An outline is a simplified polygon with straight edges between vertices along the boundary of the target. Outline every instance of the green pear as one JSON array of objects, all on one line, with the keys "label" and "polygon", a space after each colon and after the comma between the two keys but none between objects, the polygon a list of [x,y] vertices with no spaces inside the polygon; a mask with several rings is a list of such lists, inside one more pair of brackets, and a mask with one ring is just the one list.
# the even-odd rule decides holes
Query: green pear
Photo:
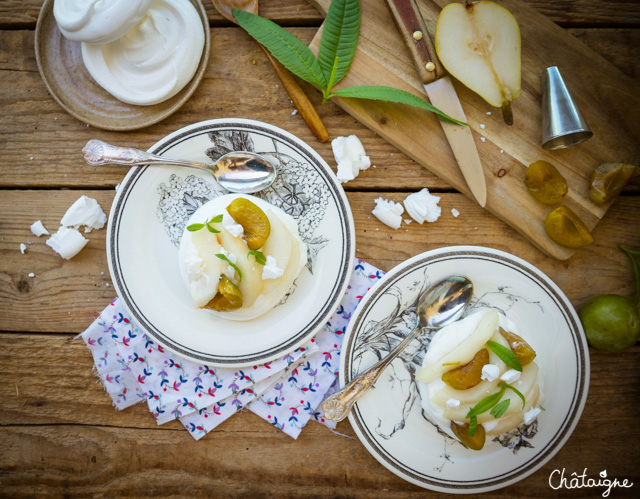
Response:
[{"label": "green pear", "polygon": [[435,46],[438,57],[448,72],[466,86],[481,96],[492,106],[502,108],[504,119],[507,124],[513,124],[513,119],[510,102],[520,95],[521,85],[521,38],[519,26],[509,10],[491,1],[482,0],[476,3],[468,2],[464,4],[454,3],[445,6],[438,18],[435,36]]}]

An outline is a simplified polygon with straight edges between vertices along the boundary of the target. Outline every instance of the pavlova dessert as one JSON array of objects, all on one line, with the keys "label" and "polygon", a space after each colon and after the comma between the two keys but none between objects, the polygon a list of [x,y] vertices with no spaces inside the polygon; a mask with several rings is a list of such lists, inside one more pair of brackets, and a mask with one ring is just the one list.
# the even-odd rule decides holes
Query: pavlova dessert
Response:
[{"label": "pavlova dessert", "polygon": [[202,206],[192,215],[182,236],[179,252],[179,263],[181,275],[190,292],[195,307],[210,310],[217,316],[233,320],[251,320],[271,310],[285,297],[307,262],[307,248],[299,236],[297,224],[293,218],[280,209],[261,199],[250,195],[229,194],[216,197]]},{"label": "pavlova dessert", "polygon": [[470,449],[481,450],[487,439],[503,434],[523,424],[532,422],[541,411],[543,376],[535,359],[537,354],[518,333],[516,325],[504,315],[492,309],[474,313],[438,331],[434,336],[416,378],[422,401],[422,406],[429,419],[436,423],[445,433],[459,440]]}]

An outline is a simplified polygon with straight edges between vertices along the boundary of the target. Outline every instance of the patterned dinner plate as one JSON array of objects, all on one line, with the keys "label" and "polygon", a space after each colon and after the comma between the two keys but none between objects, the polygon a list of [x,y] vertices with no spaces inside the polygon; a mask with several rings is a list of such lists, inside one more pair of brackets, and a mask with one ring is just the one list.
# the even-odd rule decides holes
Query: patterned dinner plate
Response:
[{"label": "patterned dinner plate", "polygon": [[554,456],[568,439],[577,424],[587,397],[590,370],[588,348],[578,316],[566,296],[549,278],[529,263],[507,253],[484,247],[460,246],[437,249],[414,257],[394,268],[372,287],[354,312],[345,335],[341,357],[340,380],[342,386],[382,357],[408,333],[416,322],[415,306],[418,296],[432,283],[452,275],[466,275],[474,284],[474,297],[468,313],[481,308],[494,307],[516,323],[522,335],[537,352],[537,361],[544,375],[542,411],[535,420],[486,443],[481,451],[471,451],[440,430],[422,409],[419,388],[413,376],[420,367],[433,332],[417,341],[387,368],[370,391],[360,399],[348,417],[359,438],[372,455],[389,470],[412,483],[429,489],[451,493],[478,493],[508,486],[535,472]]},{"label": "patterned dinner plate", "polygon": [[167,166],[148,166],[132,168],[119,187],[111,209],[107,237],[107,256],[112,279],[118,295],[139,325],[158,342],[179,355],[215,366],[236,367],[266,363],[298,347],[308,340],[324,325],[338,305],[347,287],[354,258],[354,232],[352,214],[344,192],[330,168],[316,152],[292,134],[268,124],[242,119],[222,119],[197,123],[181,129],[162,139],[148,150],[152,153],[203,162],[211,161],[230,151],[252,151],[272,157],[278,165],[278,176],[274,184],[257,195],[293,216],[308,250],[308,262],[286,298],[268,313],[250,321],[234,321],[217,318],[209,311],[195,308],[188,290],[181,278],[178,263],[178,246],[187,220],[202,204],[215,197],[226,193],[206,171]]}]

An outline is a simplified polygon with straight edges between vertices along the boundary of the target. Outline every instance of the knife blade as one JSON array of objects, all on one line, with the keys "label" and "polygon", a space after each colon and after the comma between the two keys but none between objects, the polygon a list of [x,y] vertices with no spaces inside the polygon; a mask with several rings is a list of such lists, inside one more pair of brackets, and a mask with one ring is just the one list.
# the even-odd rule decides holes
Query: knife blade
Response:
[{"label": "knife blade", "polygon": [[[457,120],[466,122],[466,117],[454,87],[437,57],[434,46],[415,0],[385,0],[398,29],[410,53],[431,104]],[[486,183],[483,169],[470,127],[457,125],[440,119],[440,123],[460,169],[471,192],[481,206],[485,207],[487,198]]]}]

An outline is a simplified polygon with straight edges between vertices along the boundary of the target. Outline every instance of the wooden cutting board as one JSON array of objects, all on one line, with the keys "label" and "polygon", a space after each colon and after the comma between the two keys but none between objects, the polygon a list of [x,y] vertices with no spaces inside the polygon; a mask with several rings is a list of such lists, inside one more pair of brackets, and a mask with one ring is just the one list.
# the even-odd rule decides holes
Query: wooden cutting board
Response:
[{"label": "wooden cutting board", "polygon": [[[638,164],[640,160],[640,86],[607,61],[547,18],[519,0],[496,0],[510,10],[520,25],[522,40],[522,95],[512,103],[515,122],[513,126],[504,125],[500,109],[494,108],[454,79],[454,84],[471,127],[484,168],[488,194],[486,209],[516,229],[544,252],[558,259],[568,259],[574,251],[557,245],[545,234],[543,221],[553,208],[540,204],[531,197],[523,183],[526,166],[537,160],[546,160],[555,165],[568,181],[569,191],[562,204],[571,207],[592,230],[603,217],[608,207],[596,205],[587,196],[593,168],[609,160]],[[333,99],[346,111],[416,161],[468,196],[473,200],[438,121],[432,113],[409,106],[356,99]],[[362,12],[361,31],[357,54],[349,72],[336,88],[364,85],[386,85],[406,90],[426,99],[426,94],[407,51],[383,0],[361,0]],[[578,145],[560,151],[545,151],[541,146],[541,75],[548,66],[558,66],[570,91],[594,134],[592,138]],[[453,0],[416,0],[432,36],[440,10]],[[326,13],[331,0],[311,0],[320,11]],[[310,45],[316,55],[322,27]]]}]

